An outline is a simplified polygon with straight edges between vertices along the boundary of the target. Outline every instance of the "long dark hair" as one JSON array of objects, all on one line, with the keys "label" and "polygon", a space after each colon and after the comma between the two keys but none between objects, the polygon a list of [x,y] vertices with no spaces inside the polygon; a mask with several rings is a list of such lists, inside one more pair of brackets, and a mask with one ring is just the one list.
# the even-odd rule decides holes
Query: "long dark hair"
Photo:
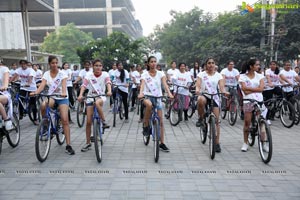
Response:
[{"label": "long dark hair", "polygon": [[58,62],[58,58],[55,56],[50,55],[48,58],[48,63],[50,64],[55,58]]},{"label": "long dark hair", "polygon": [[275,68],[274,74],[278,75],[280,71],[278,65],[277,61],[271,61],[270,64],[274,63],[276,66],[276,70]]},{"label": "long dark hair", "polygon": [[156,57],[154,56],[149,56],[147,60],[147,71],[151,70],[150,69],[150,66],[149,65],[150,61],[152,58],[156,59]]},{"label": "long dark hair", "polygon": [[[120,72],[120,78],[121,82],[124,82],[125,76],[125,70],[124,69],[120,69],[118,68],[118,69]],[[117,67],[119,67],[119,66],[123,64],[121,62],[117,62]]]},{"label": "long dark hair", "polygon": [[247,61],[242,64],[241,74],[245,74],[248,70],[249,71],[251,66],[254,66],[257,60],[258,59],[251,59]]},{"label": "long dark hair", "polygon": [[62,64],[62,69],[64,69],[64,66],[69,63],[65,62]]}]

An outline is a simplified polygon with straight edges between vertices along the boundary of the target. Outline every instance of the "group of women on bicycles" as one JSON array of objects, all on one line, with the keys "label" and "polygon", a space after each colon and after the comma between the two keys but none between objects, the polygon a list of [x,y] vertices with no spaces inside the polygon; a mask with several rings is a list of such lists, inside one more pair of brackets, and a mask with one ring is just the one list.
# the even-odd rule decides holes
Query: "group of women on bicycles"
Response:
[{"label": "group of women on bicycles", "polygon": [[[201,68],[197,61],[189,72],[185,63],[180,63],[177,70],[176,62],[172,62],[166,76],[164,72],[157,69],[157,59],[151,55],[146,62],[147,69],[143,70],[140,65],[132,69],[130,73],[124,69],[121,62],[114,63],[113,68],[108,73],[103,70],[103,62],[98,59],[94,60],[91,68],[89,62],[84,62],[85,68],[80,71],[74,83],[81,83],[77,100],[80,102],[85,101],[87,106],[86,113],[87,117],[86,130],[86,144],[81,148],[82,153],[91,149],[91,132],[92,118],[95,106],[103,123],[103,128],[110,128],[103,112],[103,106],[107,99],[106,95],[115,99],[117,94],[121,96],[126,124],[129,120],[128,113],[129,102],[131,101],[132,112],[134,110],[137,98],[142,101],[141,123],[143,121],[143,135],[147,137],[151,133],[150,118],[154,107],[160,120],[160,143],[159,148],[167,153],[170,149],[165,145],[164,134],[163,105],[162,101],[165,91],[169,99],[179,98],[177,107],[183,107],[184,120],[188,120],[188,112],[190,99],[190,91],[195,90],[194,94],[197,98],[198,119],[195,126],[207,131],[208,127],[205,118],[208,105],[212,105],[212,112],[216,118],[215,152],[221,152],[220,139],[220,125],[219,116],[224,107],[222,101],[232,95],[238,96],[237,90],[240,90],[243,99],[242,108],[244,115],[244,140],[241,150],[245,152],[248,148],[248,141],[251,122],[255,105],[252,100],[260,102],[266,101],[272,98],[274,94],[282,95],[280,85],[288,85],[282,88],[283,92],[290,99],[293,95],[293,85],[300,81],[298,74],[291,68],[291,62],[284,62],[284,69],[279,71],[278,62],[272,61],[268,70],[261,74],[259,60],[251,59],[244,63],[240,73],[234,67],[234,62],[230,60],[220,74],[217,70],[215,60],[211,58],[206,59]],[[59,110],[63,130],[66,140],[66,152],[71,155],[76,154],[71,145],[69,121],[68,115],[70,102],[74,106],[75,99],[70,99],[72,83],[72,73],[68,68],[68,63],[63,63],[63,70],[58,69],[58,58],[49,55],[48,62],[50,69],[39,78],[39,87],[37,88],[35,77],[35,69],[29,68],[24,60],[20,61],[21,67],[16,70],[14,76],[9,80],[9,68],[0,65],[0,113],[4,122],[6,130],[14,129],[10,120],[11,114],[6,112],[5,107],[11,100],[10,94],[7,92],[9,81],[13,81],[20,80],[20,94],[24,96],[29,95],[33,111],[34,123],[38,125],[36,103],[38,95],[48,87],[48,95],[53,95],[40,105],[42,119],[46,114],[46,105]],[[266,111],[266,118],[269,122],[274,117],[270,111]],[[132,93],[130,101],[127,100],[131,81],[132,83],[131,89]],[[97,99],[85,98],[85,93],[89,96],[97,95]],[[22,118],[24,109],[20,107],[20,118]],[[262,149],[268,153],[269,148],[265,145]]]}]

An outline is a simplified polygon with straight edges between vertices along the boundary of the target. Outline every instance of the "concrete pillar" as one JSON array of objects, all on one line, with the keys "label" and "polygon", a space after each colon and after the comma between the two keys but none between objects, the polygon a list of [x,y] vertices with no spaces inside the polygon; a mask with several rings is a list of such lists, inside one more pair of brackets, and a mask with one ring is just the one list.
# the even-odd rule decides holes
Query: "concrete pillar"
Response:
[{"label": "concrete pillar", "polygon": [[31,54],[30,37],[29,24],[28,9],[27,4],[27,0],[22,0],[21,3],[21,10],[23,26],[25,39],[25,43],[27,56],[27,60],[31,62],[32,60]]},{"label": "concrete pillar", "polygon": [[106,13],[107,29],[107,35],[110,35],[113,31],[112,27],[113,23],[112,12],[112,0],[106,0]]},{"label": "concrete pillar", "polygon": [[59,5],[59,0],[55,0],[53,1],[54,5],[53,4],[54,8],[54,25],[56,29],[60,26],[60,20]]}]

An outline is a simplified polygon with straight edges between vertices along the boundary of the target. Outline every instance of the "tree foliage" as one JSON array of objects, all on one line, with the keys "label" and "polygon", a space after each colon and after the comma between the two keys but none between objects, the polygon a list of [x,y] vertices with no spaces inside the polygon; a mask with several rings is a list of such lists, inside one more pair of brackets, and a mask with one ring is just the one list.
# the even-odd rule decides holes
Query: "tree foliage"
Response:
[{"label": "tree foliage", "polygon": [[41,51],[49,53],[59,54],[64,56],[63,58],[63,62],[78,63],[79,63],[80,59],[78,55],[77,54],[77,48],[78,48],[93,40],[92,34],[90,33],[86,33],[80,30],[72,23],[65,25],[59,28],[55,31],[46,36],[40,48]]},{"label": "tree foliage", "polygon": [[[180,62],[185,62],[189,65],[196,61],[202,61],[210,56],[214,57],[218,63],[222,65],[229,60],[233,60],[239,64],[243,61],[253,57],[268,61],[270,57],[270,13],[267,13],[266,24],[266,30],[262,27],[261,10],[257,9],[252,13],[241,15],[239,11],[235,11],[227,13],[219,14],[216,16],[209,13],[205,13],[196,7],[190,11],[185,13],[171,11],[170,13],[173,17],[171,21],[161,26],[157,26],[154,31],[147,39],[150,49],[154,49],[162,52],[164,59],[169,62],[173,60]],[[278,13],[276,18],[275,39],[274,51],[278,48],[279,59],[296,59],[300,53],[300,14],[299,10],[290,11],[283,13]],[[285,34],[279,33],[279,29],[283,27],[287,30]],[[264,35],[265,37],[264,45],[261,45],[261,40]]]},{"label": "tree foliage", "polygon": [[143,59],[147,54],[145,50],[145,43],[143,39],[134,40],[130,39],[127,35],[121,32],[114,32],[105,38],[98,39],[89,43],[86,45],[81,47],[77,52],[82,62],[86,60],[92,60],[96,58],[100,58],[103,62],[105,67],[107,68],[111,66],[113,62],[120,61],[124,63],[124,64],[128,63],[133,64],[141,63]]}]

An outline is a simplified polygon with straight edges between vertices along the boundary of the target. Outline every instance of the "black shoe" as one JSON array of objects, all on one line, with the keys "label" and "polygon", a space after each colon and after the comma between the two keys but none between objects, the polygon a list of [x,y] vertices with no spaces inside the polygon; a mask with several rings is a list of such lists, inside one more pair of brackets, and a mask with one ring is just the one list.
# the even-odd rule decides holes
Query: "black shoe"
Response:
[{"label": "black shoe", "polygon": [[[104,122],[103,123],[103,129],[109,129],[111,127],[109,125]],[[104,132],[103,133],[104,135]]]},{"label": "black shoe", "polygon": [[150,134],[150,128],[148,125],[147,127],[143,127],[143,135],[145,136],[149,136]]},{"label": "black shoe", "polygon": [[215,146],[215,150],[218,154],[219,152],[220,154],[221,150],[220,144],[216,144]]},{"label": "black shoe", "polygon": [[169,148],[164,144],[162,142],[159,146],[160,149],[165,152],[169,152]]},{"label": "black shoe", "polygon": [[70,145],[67,145],[66,147],[66,151],[65,152],[70,155],[74,155],[75,153],[75,152]]},{"label": "black shoe", "polygon": [[204,128],[205,125],[204,124],[202,119],[198,119],[198,121],[196,123],[196,127],[199,127]]}]

